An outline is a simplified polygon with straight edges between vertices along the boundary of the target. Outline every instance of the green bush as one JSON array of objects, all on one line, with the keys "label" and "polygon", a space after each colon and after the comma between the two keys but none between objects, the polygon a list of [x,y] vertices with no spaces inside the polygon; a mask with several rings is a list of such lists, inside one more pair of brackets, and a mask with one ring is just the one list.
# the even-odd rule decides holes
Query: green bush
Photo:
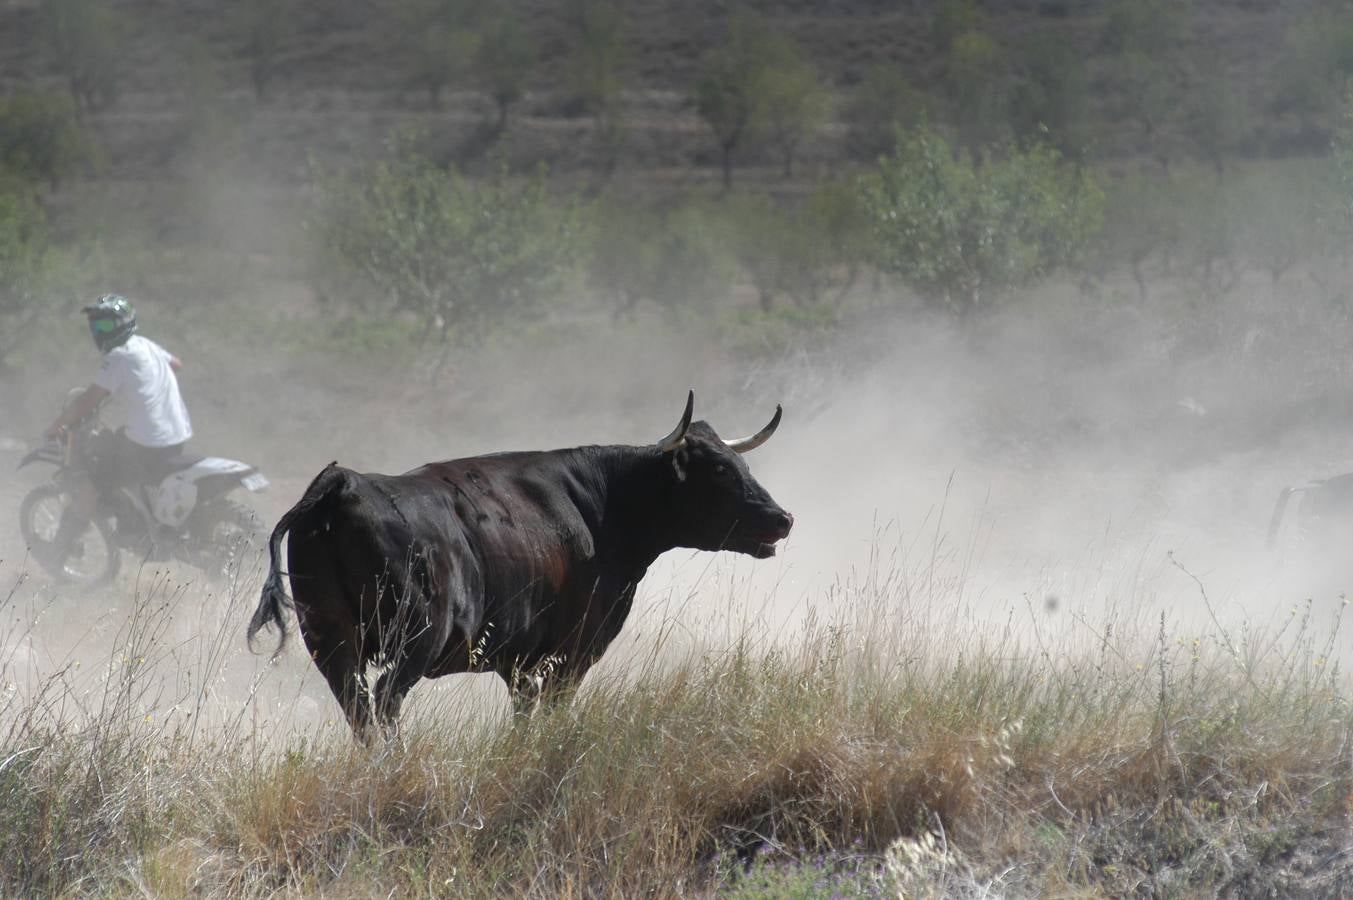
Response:
[{"label": "green bush", "polygon": [[310,226],[321,245],[398,310],[408,310],[424,319],[429,330],[471,342],[480,340],[491,329],[532,314],[567,270],[576,235],[577,214],[573,205],[557,203],[547,194],[543,177],[515,178],[501,171],[494,177],[473,181],[441,169],[407,151],[346,176],[324,179]]},{"label": "green bush", "polygon": [[797,253],[788,292],[803,306],[812,306],[830,298],[838,307],[856,282],[861,271],[874,255],[873,238],[868,213],[855,186],[847,180],[823,184],[806,200],[799,211],[801,245]]},{"label": "green bush", "polygon": [[1189,176],[1172,179],[1170,185],[1179,213],[1179,238],[1172,251],[1184,265],[1184,273],[1193,283],[1195,297],[1213,301],[1230,293],[1237,285],[1242,272],[1242,223],[1249,212],[1243,208],[1240,195],[1221,180],[1189,172]]},{"label": "green bush", "polygon": [[606,200],[593,206],[590,212],[589,248],[586,275],[591,286],[600,292],[611,308],[613,318],[619,318],[633,313],[640,302],[654,296],[653,278],[657,268],[658,245],[652,238],[660,227],[660,218],[656,213],[629,203]]},{"label": "green bush", "polygon": [[0,366],[4,365],[25,340],[28,332],[46,310],[45,280],[48,274],[48,257],[45,222],[42,209],[31,189],[11,178],[0,177]]},{"label": "green bush", "polygon": [[861,178],[861,191],[872,226],[877,266],[901,276],[928,300],[963,315],[990,303],[1002,292],[1042,276],[1076,258],[1101,225],[1103,194],[1087,169],[1063,166],[1057,151],[1042,144],[998,154],[957,152],[941,137],[923,128],[904,138],[891,158],[881,160],[876,172]]},{"label": "green bush", "polygon": [[788,296],[801,309],[813,309],[829,303],[832,313],[858,278],[860,269],[868,256],[869,224],[856,192],[847,184],[826,184],[804,199],[795,203],[777,202],[764,195],[744,195],[732,199],[727,206],[730,243],[747,277],[757,289],[762,311],[770,311],[777,296]]},{"label": "green bush", "polygon": [[740,194],[730,198],[725,209],[731,248],[741,268],[756,289],[762,310],[771,310],[775,298],[784,288],[787,278],[788,261],[796,244],[796,230],[787,213],[769,196],[762,194]]},{"label": "green bush", "polygon": [[78,122],[73,101],[64,95],[17,89],[7,97],[0,98],[0,168],[24,180],[46,182],[54,188],[65,178],[95,160],[94,146]]},{"label": "green bush", "polygon": [[588,281],[610,301],[615,317],[632,314],[642,300],[652,301],[671,314],[708,307],[714,301],[726,296],[735,274],[727,222],[702,205],[689,203],[665,210],[639,208],[630,201],[608,199],[593,207],[593,224],[587,269]]}]

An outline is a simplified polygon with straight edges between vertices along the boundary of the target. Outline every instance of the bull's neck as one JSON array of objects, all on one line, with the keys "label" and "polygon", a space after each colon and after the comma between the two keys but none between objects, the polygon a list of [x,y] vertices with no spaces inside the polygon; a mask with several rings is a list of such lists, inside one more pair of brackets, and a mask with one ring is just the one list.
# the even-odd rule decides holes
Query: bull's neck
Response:
[{"label": "bull's neck", "polygon": [[672,474],[665,458],[657,448],[615,445],[580,448],[577,452],[578,474],[596,503],[595,509],[582,511],[593,533],[598,552],[643,571],[662,553],[674,546],[664,525],[665,511],[671,506]]}]

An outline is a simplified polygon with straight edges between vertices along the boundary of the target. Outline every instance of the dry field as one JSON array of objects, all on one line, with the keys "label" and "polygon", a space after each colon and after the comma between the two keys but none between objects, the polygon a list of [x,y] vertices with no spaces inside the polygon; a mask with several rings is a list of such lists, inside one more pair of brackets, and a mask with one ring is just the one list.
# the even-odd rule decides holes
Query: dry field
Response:
[{"label": "dry field", "polygon": [[[800,523],[779,557],[767,562],[673,553],[651,572],[622,638],[572,699],[523,723],[509,720],[505,690],[485,675],[445,679],[413,690],[402,740],[367,751],[353,746],[317,673],[294,647],[274,663],[243,648],[243,623],[257,599],[257,560],[217,583],[176,567],[132,566],[109,591],[75,595],[30,572],[10,530],[4,540],[0,654],[0,883],[13,895],[634,896],[1339,896],[1350,887],[1348,641],[1339,627],[1347,569],[1288,533],[1271,554],[1262,539],[1279,487],[1336,472],[1347,457],[1335,409],[1292,426],[1283,401],[1302,394],[1259,364],[1218,354],[1189,367],[1159,365],[1144,322],[1052,292],[1038,329],[1021,316],[994,316],[985,335],[919,316],[878,319],[777,360],[732,358],[700,334],[659,324],[559,330],[570,339],[501,346],[459,360],[443,386],[416,382],[381,358],[276,352],[286,319],[230,315],[260,331],[208,342],[214,325],[147,304],[144,317],[202,354],[184,374],[204,450],[251,459],[276,478],[259,511],[273,521],[328,459],[382,471],[489,449],[650,440],[668,430],[685,385],[696,387],[697,411],[728,432],[757,426],[774,400],[786,402],[785,426],[751,461],[756,474]],[[89,361],[74,351],[25,387],[19,441],[42,427],[41,397]],[[6,480],[2,502],[9,511],[32,478]]]},{"label": "dry field", "polygon": [[[781,401],[784,426],[749,462],[798,525],[773,561],[673,552],[651,570],[622,636],[573,697],[522,722],[510,719],[506,691],[489,676],[457,676],[414,688],[399,741],[355,747],[322,680],[295,644],[276,660],[247,652],[243,626],[258,599],[261,559],[245,559],[225,578],[128,559],[116,584],[84,593],[53,584],[27,560],[14,519],[20,499],[43,475],[12,466],[98,360],[67,296],[0,377],[0,811],[0,896],[637,897],[1328,897],[1353,895],[1353,731],[1344,609],[1353,571],[1343,540],[1286,526],[1272,549],[1263,540],[1280,489],[1353,470],[1353,360],[1348,353],[1353,275],[1340,258],[1303,260],[1277,282],[1237,254],[1233,289],[1209,295],[1168,241],[1147,262],[1148,296],[1122,270],[1017,292],[984,315],[958,324],[885,281],[857,285],[833,328],[795,330],[773,316],[742,320],[757,298],[741,284],[729,309],[656,310],[618,322],[576,283],[543,316],[444,357],[380,314],[326,304],[311,276],[304,230],[316,169],[370,159],[398,129],[419,128],[439,160],[482,170],[483,97],[452,90],[441,109],[407,86],[377,6],[363,0],[297,3],[269,100],[254,101],[240,42],[212,0],[128,0],[127,64],[118,104],[86,116],[101,164],[44,195],[55,236],[87,280],[134,297],[146,332],[185,359],[182,383],[196,426],[193,450],[256,462],[274,483],[255,505],[273,523],[330,459],[359,470],[402,471],[429,460],[500,450],[651,441],[669,430],[690,387],[698,412],[725,434],[757,428]],[[636,65],[621,99],[628,137],[609,188],[621,198],[701,197],[717,186],[717,155],[689,100],[696,63],[722,29],[727,4],[632,2]],[[915,84],[937,92],[941,65],[928,36],[930,3],[753,3],[804,47],[828,85],[846,91],[872,62],[897,61]],[[542,67],[492,155],[520,171],[545,161],[561,190],[596,188],[589,122],[560,107],[564,4],[528,0]],[[1275,79],[1285,31],[1315,4],[1198,0],[1185,55],[1244,95],[1260,98]],[[989,31],[1010,46],[1048,29],[1086,55],[1094,130],[1111,174],[1142,164],[1139,128],[1115,112],[1098,53],[1105,3],[987,3]],[[62,87],[36,39],[36,2],[0,3],[0,87]],[[737,184],[789,195],[849,172],[839,121],[803,149],[797,180],[783,180],[764,152],[741,159]],[[1325,152],[1327,136],[1268,106],[1251,110],[1254,153]],[[1260,158],[1230,167],[1227,178],[1274,171],[1291,163]],[[1169,190],[1214,174],[1177,168]]]}]

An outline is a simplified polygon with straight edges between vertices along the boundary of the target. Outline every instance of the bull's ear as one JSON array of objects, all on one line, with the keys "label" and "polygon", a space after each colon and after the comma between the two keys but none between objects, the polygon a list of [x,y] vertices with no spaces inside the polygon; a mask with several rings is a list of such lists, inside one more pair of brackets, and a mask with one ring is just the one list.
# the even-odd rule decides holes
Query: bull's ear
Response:
[{"label": "bull's ear", "polygon": [[689,461],[689,453],[685,446],[681,446],[671,453],[671,464],[678,483],[686,480]]}]

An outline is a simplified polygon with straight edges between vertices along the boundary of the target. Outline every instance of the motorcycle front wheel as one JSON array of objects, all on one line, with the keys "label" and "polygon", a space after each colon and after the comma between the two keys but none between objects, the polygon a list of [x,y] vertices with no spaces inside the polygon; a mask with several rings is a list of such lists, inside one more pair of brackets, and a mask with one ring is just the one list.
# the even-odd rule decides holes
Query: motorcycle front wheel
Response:
[{"label": "motorcycle front wheel", "polygon": [[55,484],[45,484],[32,489],[23,499],[20,506],[20,525],[22,536],[33,558],[54,577],[64,582],[90,587],[108,583],[117,575],[120,565],[120,554],[113,540],[111,524],[96,517],[71,545],[70,552],[58,561],[52,549],[64,511],[69,501],[69,496]]}]

